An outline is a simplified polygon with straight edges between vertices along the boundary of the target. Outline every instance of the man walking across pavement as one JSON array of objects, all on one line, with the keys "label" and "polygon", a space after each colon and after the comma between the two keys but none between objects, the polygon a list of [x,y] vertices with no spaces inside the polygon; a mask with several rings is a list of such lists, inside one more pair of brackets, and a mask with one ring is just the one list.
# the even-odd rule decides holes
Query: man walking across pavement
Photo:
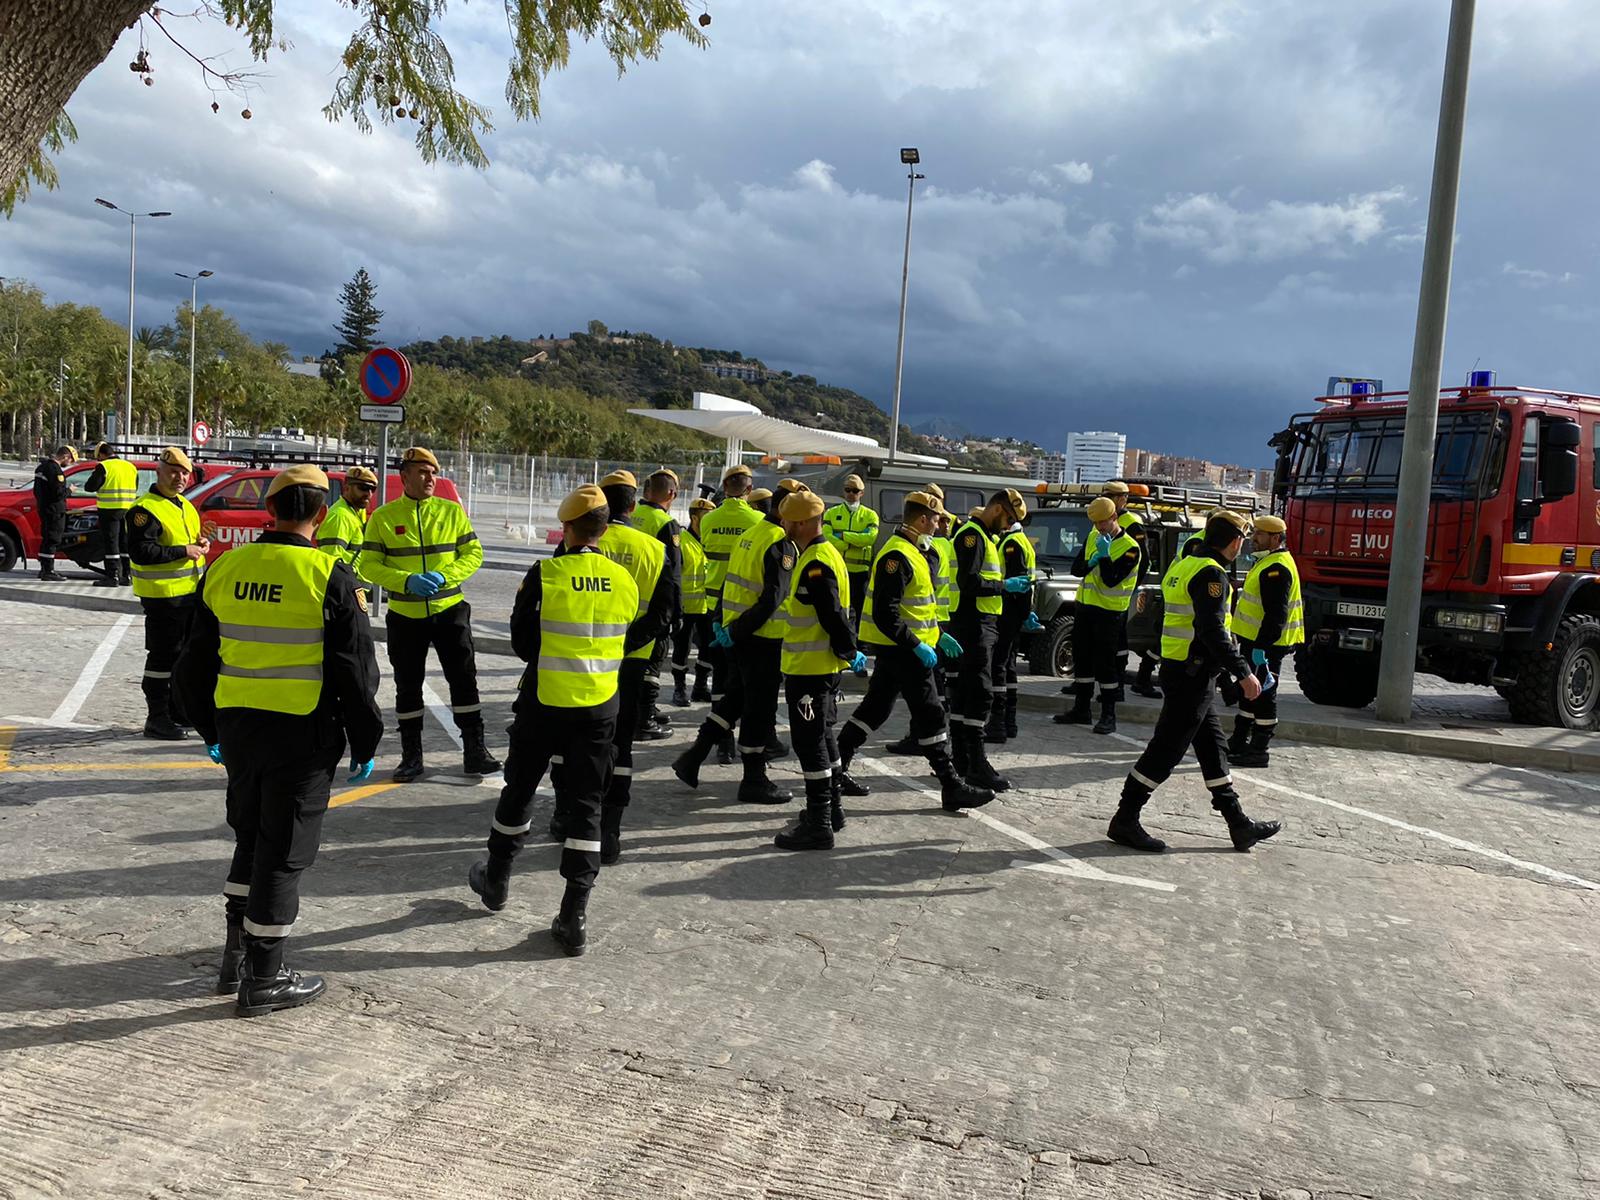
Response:
[{"label": "man walking across pavement", "polygon": [[1231,765],[1263,769],[1269,765],[1269,748],[1278,720],[1277,700],[1282,663],[1287,654],[1304,642],[1303,611],[1300,580],[1295,560],[1285,546],[1287,526],[1282,518],[1265,514],[1254,520],[1251,546],[1256,559],[1247,575],[1233,619],[1233,631],[1262,688],[1259,697],[1241,699],[1235,727],[1227,748]]},{"label": "man walking across pavement", "polygon": [[[707,560],[707,599],[710,624],[717,624],[721,597],[732,554],[746,531],[763,520],[763,514],[755,510],[746,499],[754,488],[750,467],[736,463],[725,470],[722,480],[724,500],[702,520],[702,540]],[[732,691],[738,694],[727,706],[734,716],[726,722],[725,736],[717,743],[719,764],[728,765],[737,760],[731,728],[743,699],[736,664],[714,639],[708,650],[713,666],[711,693],[714,710]]]},{"label": "man walking across pavement", "polygon": [[127,552],[126,522],[129,510],[138,497],[138,472],[134,464],[120,457],[111,442],[101,441],[95,449],[97,464],[84,484],[84,490],[96,496],[97,519],[103,542],[104,575],[94,585],[106,587],[126,586],[131,583],[131,561]]},{"label": "man walking across pavement", "polygon": [[[711,637],[707,590],[707,562],[701,537],[704,517],[716,507],[709,499],[697,498],[690,504],[690,528],[682,533],[680,544],[682,559],[681,613],[672,638],[673,653],[672,672],[674,681],[673,706],[688,707],[691,702],[711,701],[712,697],[708,683],[711,667],[708,651]],[[691,647],[694,651],[695,680],[692,691],[688,690],[687,678]]]},{"label": "man walking across pavement", "polygon": [[342,482],[340,498],[328,507],[327,514],[316,532],[317,549],[333,556],[353,569],[366,537],[366,528],[369,516],[368,506],[378,485],[378,477],[374,471],[364,466],[356,465],[348,468]]},{"label": "man walking across pavement", "polygon": [[611,773],[620,707],[619,680],[629,628],[638,621],[640,598],[632,573],[600,551],[600,540],[608,528],[609,510],[603,491],[587,484],[568,495],[558,508],[564,538],[553,556],[535,563],[519,588],[510,622],[513,650],[530,666],[520,681],[505,779],[488,838],[488,858],[470,867],[468,884],[490,911],[502,911],[508,900],[512,864],[531,831],[534,791],[552,758],[560,757],[563,768],[553,778],[562,827],[560,872],[567,884],[551,933],[569,956],[585,953],[587,904],[603,861],[603,800]]},{"label": "man walking across pavement", "polygon": [[199,514],[184,495],[194,468],[184,450],[170,446],[160,453],[154,485],[129,509],[128,526],[133,590],[144,612],[146,656],[141,687],[148,707],[143,736],[161,740],[184,740],[182,707],[173,703],[172,672],[189,630],[199,582],[211,542],[202,535]]},{"label": "man walking across pavement", "polygon": [[65,480],[64,468],[77,460],[71,446],[61,445],[50,456],[42,458],[36,468],[32,486],[41,534],[38,556],[40,566],[39,579],[43,581],[59,581],[67,578],[55,570],[56,553],[64,538],[68,499],[72,490]]},{"label": "man walking across pavement", "polygon": [[[945,495],[939,485],[930,482],[921,490],[939,502],[934,531],[928,536],[924,549],[932,576],[935,592],[938,619],[942,632],[949,626],[951,586],[954,568],[951,515],[944,507]],[[905,736],[884,746],[887,753],[905,756],[921,756],[924,750],[909,727]],[[935,687],[948,724],[949,702],[945,674],[945,661],[942,655],[933,672]]]},{"label": "man walking across pavement", "polygon": [[849,474],[842,485],[843,502],[828,509],[824,516],[825,534],[828,540],[842,555],[851,578],[852,624],[859,626],[861,609],[875,552],[880,517],[874,510],[863,503],[864,482],[858,474]]},{"label": "man walking across pavement", "polygon": [[632,522],[639,530],[661,542],[665,555],[661,587],[670,588],[674,600],[667,629],[655,640],[640,688],[640,712],[637,723],[636,740],[660,740],[670,737],[670,722],[659,706],[661,667],[666,661],[671,643],[671,633],[682,611],[682,591],[683,557],[681,528],[669,511],[680,490],[678,476],[670,469],[661,467],[646,478],[643,490],[644,499],[633,512]]},{"label": "man walking across pavement", "polygon": [[1081,578],[1074,609],[1072,636],[1075,695],[1073,707],[1054,718],[1057,724],[1088,724],[1092,718],[1091,701],[1098,684],[1101,714],[1093,729],[1095,733],[1108,734],[1116,731],[1115,706],[1121,698],[1123,675],[1118,650],[1136,585],[1141,554],[1139,546],[1120,524],[1112,501],[1101,496],[1090,503],[1087,513],[1093,527],[1071,570]]},{"label": "man walking across pavement", "polygon": [[428,651],[434,649],[449,686],[450,707],[463,744],[463,773],[482,776],[499,772],[501,764],[488,753],[477,676],[470,607],[462,586],[482,565],[484,551],[462,506],[435,494],[440,468],[436,456],[424,447],[410,447],[402,453],[400,471],[403,495],[377,509],[368,520],[356,567],[361,578],[384,588],[388,595],[387,648],[396,691],[396,716],[403,752],[392,779],[403,784],[420,778],[424,771],[422,737],[425,714],[423,691]]},{"label": "man walking across pavement", "polygon": [[1162,581],[1164,609],[1160,682],[1164,697],[1153,735],[1123,784],[1119,806],[1107,829],[1110,840],[1137,850],[1161,852],[1166,843],[1148,833],[1140,823],[1140,811],[1156,789],[1164,783],[1192,745],[1214,809],[1224,816],[1235,850],[1244,851],[1281,831],[1281,821],[1255,822],[1244,813],[1229,772],[1221,724],[1213,706],[1219,672],[1237,681],[1249,701],[1260,696],[1260,683],[1234,645],[1230,633],[1228,568],[1240,552],[1247,524],[1243,515],[1220,509],[1208,519],[1199,550],[1171,564]]},{"label": "man walking across pavement", "polygon": [[1019,736],[1017,717],[1019,683],[1015,661],[1022,634],[1036,631],[1040,626],[1033,613],[1033,584],[1036,580],[1036,547],[1025,531],[1028,515],[1024,502],[1019,518],[999,539],[998,545],[1003,577],[1026,577],[1031,586],[1025,592],[1008,592],[1002,598],[1002,610],[999,616],[993,665],[992,706],[985,732],[986,744],[1000,744]]},{"label": "man walking across pavement", "polygon": [[875,648],[875,661],[866,694],[838,735],[841,784],[853,782],[848,770],[856,752],[891,713],[897,698],[903,696],[911,713],[911,734],[941,784],[941,804],[948,811],[981,806],[993,799],[993,790],[961,777],[949,754],[950,733],[932,676],[941,652],[954,658],[964,652],[951,633],[940,631],[935,587],[927,555],[920,545],[935,529],[942,504],[926,492],[913,492],[905,499],[902,522],[875,557],[862,610],[860,642]]},{"label": "man walking across pavement", "polygon": [[326,509],[328,478],[317,466],[302,465],[280,472],[268,487],[265,504],[275,524],[255,542],[241,544],[219,559],[203,580],[192,628],[175,674],[184,705],[214,760],[228,769],[227,818],[236,842],[224,888],[226,939],[218,983],[218,994],[238,993],[237,1013],[253,1017],[309,1003],[326,990],[322,977],[301,975],[284,965],[285,943],[298,916],[300,875],[316,858],[333,778],[349,746],[352,783],[369,777],[384,725],[376,700],[378,670],[365,601],[357,579],[345,563],[318,551],[311,540]]}]

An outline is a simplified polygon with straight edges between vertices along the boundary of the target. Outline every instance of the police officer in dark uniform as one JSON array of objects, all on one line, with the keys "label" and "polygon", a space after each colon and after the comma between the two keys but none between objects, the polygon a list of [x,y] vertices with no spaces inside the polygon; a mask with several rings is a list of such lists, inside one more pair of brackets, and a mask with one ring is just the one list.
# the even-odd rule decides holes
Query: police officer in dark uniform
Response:
[{"label": "police officer in dark uniform", "polygon": [[185,706],[213,759],[228,768],[227,819],[236,836],[233,858],[224,887],[227,938],[218,985],[219,994],[237,990],[239,1015],[257,1016],[308,1003],[326,990],[321,977],[300,975],[284,966],[285,943],[298,914],[300,875],[315,859],[334,774],[349,745],[352,783],[370,776],[383,725],[376,698],[378,673],[365,596],[349,566],[317,550],[312,539],[326,509],[328,478],[318,467],[303,465],[280,472],[269,486],[265,503],[276,524],[257,541],[234,547],[207,572],[176,678]]},{"label": "police officer in dark uniform", "polygon": [[1166,844],[1143,829],[1139,813],[1156,788],[1164,783],[1192,745],[1214,808],[1225,818],[1235,849],[1245,851],[1280,831],[1281,821],[1256,822],[1246,815],[1231,781],[1221,725],[1213,706],[1218,673],[1226,673],[1251,701],[1260,694],[1260,684],[1231,639],[1228,570],[1241,549],[1247,523],[1241,514],[1220,510],[1209,517],[1199,550],[1172,563],[1162,581],[1164,612],[1160,684],[1165,697],[1152,737],[1124,782],[1119,807],[1108,828],[1110,840],[1138,850],[1161,852]]},{"label": "police officer in dark uniform", "polygon": [[657,638],[640,685],[640,712],[635,740],[660,740],[670,737],[670,721],[660,708],[661,670],[671,647],[670,633],[682,613],[682,529],[669,510],[679,491],[679,479],[674,471],[664,467],[647,476],[643,488],[643,500],[633,512],[633,524],[641,531],[656,538],[662,543],[665,554],[662,578],[658,586],[670,588],[673,606],[669,630]]},{"label": "police officer in dark uniform", "polygon": [[560,871],[567,887],[551,931],[568,956],[586,952],[586,907],[602,863],[602,804],[612,769],[619,710],[619,677],[630,626],[636,622],[640,596],[632,573],[599,550],[610,516],[605,494],[595,485],[584,485],[565,497],[556,514],[563,524],[563,540],[552,557],[536,563],[520,585],[510,621],[513,650],[530,666],[520,681],[505,780],[488,839],[489,858],[470,867],[468,885],[493,912],[507,904],[512,863],[532,828],[531,811],[536,785],[554,758],[561,758],[561,770],[553,774],[563,838]]},{"label": "police officer in dark uniform", "polygon": [[33,490],[41,534],[38,556],[40,567],[39,579],[45,581],[59,581],[67,578],[55,570],[56,553],[64,537],[68,498],[73,490],[66,482],[63,468],[77,460],[71,446],[62,445],[55,449],[52,456],[42,458],[35,470]]}]

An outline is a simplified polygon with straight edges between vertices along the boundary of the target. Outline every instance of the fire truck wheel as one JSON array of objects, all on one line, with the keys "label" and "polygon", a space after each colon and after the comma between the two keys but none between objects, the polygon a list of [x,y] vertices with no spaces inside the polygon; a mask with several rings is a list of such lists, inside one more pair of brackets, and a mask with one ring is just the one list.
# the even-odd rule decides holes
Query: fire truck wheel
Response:
[{"label": "fire truck wheel", "polygon": [[1295,676],[1302,694],[1316,705],[1361,708],[1372,702],[1377,693],[1378,657],[1374,654],[1352,654],[1308,643],[1297,649],[1295,656]]},{"label": "fire truck wheel", "polygon": [[1073,619],[1069,611],[1054,618],[1044,630],[1033,636],[1029,650],[1029,669],[1031,674],[1058,677],[1070,677],[1073,673],[1072,650],[1072,637]]},{"label": "fire truck wheel", "polygon": [[1518,682],[1507,697],[1514,719],[1524,723],[1591,731],[1600,729],[1600,616],[1575,612],[1564,617],[1555,630],[1550,651],[1536,650],[1525,655],[1519,665]]},{"label": "fire truck wheel", "polygon": [[7,530],[0,530],[0,571],[10,571],[17,565],[21,556],[21,548],[16,537]]}]

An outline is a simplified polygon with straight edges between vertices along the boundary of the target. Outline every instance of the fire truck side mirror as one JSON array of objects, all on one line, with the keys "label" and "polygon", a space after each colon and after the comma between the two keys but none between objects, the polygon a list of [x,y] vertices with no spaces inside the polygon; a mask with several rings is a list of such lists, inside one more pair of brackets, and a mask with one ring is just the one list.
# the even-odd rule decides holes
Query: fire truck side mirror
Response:
[{"label": "fire truck side mirror", "polygon": [[1542,423],[1541,434],[1539,475],[1541,499],[1547,502],[1558,500],[1575,493],[1578,487],[1581,432],[1579,425],[1571,420],[1559,419]]}]

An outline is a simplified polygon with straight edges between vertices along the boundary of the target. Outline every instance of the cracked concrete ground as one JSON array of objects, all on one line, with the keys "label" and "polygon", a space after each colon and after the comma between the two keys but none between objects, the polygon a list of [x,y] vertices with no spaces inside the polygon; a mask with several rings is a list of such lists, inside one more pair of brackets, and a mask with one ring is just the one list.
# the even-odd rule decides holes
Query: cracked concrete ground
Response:
[{"label": "cracked concrete ground", "polygon": [[[141,652],[135,623],[70,727],[47,726],[116,617],[0,604],[0,651],[9,663],[0,713],[17,731],[0,775],[0,1196],[605,1197],[1585,1197],[1600,1194],[1600,1061],[1590,1009],[1600,978],[1593,936],[1600,779],[1286,745],[1265,777],[1240,776],[1248,809],[1289,819],[1284,835],[1246,856],[1233,853],[1192,772],[1181,772],[1153,801],[1147,819],[1174,847],[1162,858],[1134,857],[1101,840],[1118,785],[1138,746],[1034,720],[995,759],[1019,786],[976,818],[942,815],[917,764],[880,753],[833,854],[783,855],[769,845],[785,811],[733,805],[734,773],[713,767],[693,793],[665,770],[683,738],[642,747],[623,863],[602,873],[587,958],[562,958],[544,931],[561,891],[552,847],[529,848],[504,913],[487,914],[463,887],[466,867],[480,852],[496,790],[459,777],[447,733],[430,721],[428,780],[364,794],[329,814],[324,852],[307,877],[294,965],[328,975],[329,996],[304,1010],[243,1022],[212,991],[228,845],[221,819],[221,774],[188,749],[130,738]],[[492,729],[503,727],[518,664],[482,661]]]}]

